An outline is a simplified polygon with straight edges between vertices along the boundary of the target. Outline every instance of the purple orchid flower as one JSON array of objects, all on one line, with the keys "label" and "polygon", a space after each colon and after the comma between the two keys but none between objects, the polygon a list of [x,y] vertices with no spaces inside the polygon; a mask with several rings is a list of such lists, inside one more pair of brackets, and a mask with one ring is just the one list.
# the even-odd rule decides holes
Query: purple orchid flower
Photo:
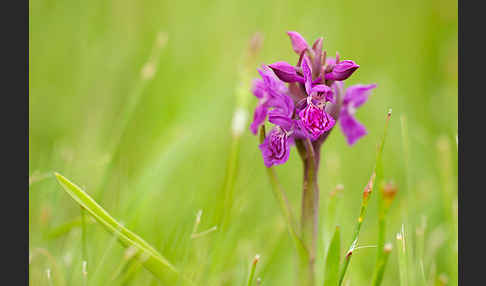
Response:
[{"label": "purple orchid flower", "polygon": [[304,136],[300,129],[297,120],[292,119],[294,111],[294,105],[292,100],[287,96],[283,96],[280,107],[272,109],[269,113],[269,122],[273,123],[275,126],[270,132],[259,147],[261,149],[265,166],[270,167],[274,165],[283,164],[288,160],[290,151],[290,146],[294,144],[294,137]]},{"label": "purple orchid flower", "polygon": [[318,106],[311,101],[313,100],[308,100],[307,106],[299,112],[302,124],[304,128],[308,133],[311,140],[315,140],[319,138],[323,133],[331,129],[335,124],[335,119],[326,112],[325,112],[323,108]]},{"label": "purple orchid flower", "polygon": [[340,113],[340,124],[342,131],[346,137],[348,145],[352,145],[358,140],[362,137],[367,134],[366,128],[359,122],[358,122],[354,116],[356,109],[366,102],[372,89],[376,88],[376,84],[364,85],[359,84],[357,85],[353,85],[346,89],[346,93],[343,99],[342,106]]},{"label": "purple orchid flower", "polygon": [[295,110],[293,101],[289,96],[288,90],[284,83],[278,79],[272,70],[265,65],[259,71],[262,78],[254,81],[253,93],[259,99],[259,103],[254,112],[254,120],[250,127],[251,131],[256,134],[260,125],[264,122],[268,114],[268,121],[276,125],[267,136],[264,141],[260,146],[264,160],[265,165],[268,167],[279,164],[285,163],[289,157],[290,147],[294,141],[294,136],[302,136],[302,132],[299,129],[296,120],[292,119]]},{"label": "purple orchid flower", "polygon": [[253,121],[250,127],[251,133],[257,134],[259,126],[264,122],[268,114],[276,111],[273,110],[279,110],[283,114],[293,113],[293,102],[288,96],[288,89],[283,82],[278,79],[270,68],[264,66],[258,70],[262,78],[254,80],[253,93],[259,99],[259,103],[255,109]]},{"label": "purple orchid flower", "polygon": [[289,159],[290,148],[295,142],[296,137],[300,139],[307,137],[308,133],[302,129],[300,120],[292,119],[294,107],[292,102],[290,99],[291,107],[290,112],[284,109],[275,109],[269,112],[269,122],[275,124],[275,126],[259,146],[263,156],[265,166],[268,167],[285,163]]},{"label": "purple orchid flower", "polygon": [[333,91],[329,86],[323,85],[314,85],[312,81],[312,70],[308,60],[305,56],[302,62],[302,71],[304,75],[305,83],[305,89],[308,95],[306,100],[307,104],[304,108],[299,111],[299,115],[304,130],[307,131],[311,140],[315,140],[325,132],[329,130],[334,126],[335,122],[334,118],[324,111],[326,102],[334,101]]},{"label": "purple orchid flower", "polygon": [[329,132],[336,124],[336,120],[331,114],[337,117],[339,112],[340,125],[349,145],[353,145],[358,140],[367,133],[365,128],[354,116],[356,109],[366,101],[370,92],[377,85],[355,85],[348,88],[343,96],[343,83],[360,67],[354,61],[348,60],[340,61],[338,52],[335,58],[326,58],[326,52],[322,49],[323,38],[318,38],[311,47],[300,34],[294,31],[287,31],[293,50],[300,56],[296,66],[280,61],[258,69],[261,77],[253,82],[253,93],[259,101],[254,113],[253,121],[250,126],[250,130],[255,134],[267,118],[274,126],[259,147],[262,153],[265,165],[269,167],[285,163],[289,159],[290,148],[296,140],[308,138],[314,141],[320,139],[325,132]]},{"label": "purple orchid flower", "polygon": [[269,168],[271,166],[285,163],[288,159],[290,154],[290,147],[293,142],[293,138],[284,130],[279,126],[277,126],[270,131],[270,132],[259,147],[262,153],[265,166]]}]

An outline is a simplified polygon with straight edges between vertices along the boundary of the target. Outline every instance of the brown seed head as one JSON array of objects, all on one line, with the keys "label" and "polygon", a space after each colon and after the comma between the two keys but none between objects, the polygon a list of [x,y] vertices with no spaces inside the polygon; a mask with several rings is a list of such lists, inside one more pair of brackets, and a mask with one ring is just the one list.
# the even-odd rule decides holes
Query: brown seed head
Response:
[{"label": "brown seed head", "polygon": [[397,186],[392,182],[387,182],[389,183],[382,184],[381,189],[385,203],[387,207],[392,203],[398,190]]},{"label": "brown seed head", "polygon": [[373,188],[374,180],[376,176],[376,173],[373,173],[368,183],[365,187],[363,193],[363,198],[366,199],[370,197]]}]

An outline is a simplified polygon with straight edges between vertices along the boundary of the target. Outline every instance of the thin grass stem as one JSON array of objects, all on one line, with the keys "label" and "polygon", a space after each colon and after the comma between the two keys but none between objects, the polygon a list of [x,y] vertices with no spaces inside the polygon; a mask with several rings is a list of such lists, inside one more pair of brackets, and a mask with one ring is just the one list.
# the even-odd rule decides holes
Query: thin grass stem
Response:
[{"label": "thin grass stem", "polygon": [[382,259],[379,260],[378,271],[377,270],[373,276],[372,282],[372,286],[379,286],[382,282],[387,262],[392,249],[392,243],[388,243],[384,246]]},{"label": "thin grass stem", "polygon": [[87,265],[87,261],[85,260],[83,260],[82,265],[82,272],[83,286],[87,286],[88,284],[88,278]]},{"label": "thin grass stem", "polygon": [[374,278],[381,274],[380,273],[385,262],[384,259],[386,247],[385,248],[386,228],[386,220],[388,212],[392,203],[397,192],[396,186],[392,183],[389,183],[380,185],[379,199],[378,204],[378,249],[377,258],[374,271]]},{"label": "thin grass stem", "polygon": [[214,226],[204,231],[197,233],[192,234],[191,237],[193,239],[201,237],[206,235],[217,230],[217,226]]},{"label": "thin grass stem", "polygon": [[256,267],[257,264],[260,258],[260,257],[257,253],[254,258],[251,264],[251,266],[249,276],[246,284],[247,286],[251,286],[253,283]]},{"label": "thin grass stem", "polygon": [[51,275],[51,270],[52,269],[48,268],[46,270],[46,275],[48,286],[53,286],[53,283]]},{"label": "thin grass stem", "polygon": [[391,116],[391,108],[387,114],[385,121],[384,131],[381,142],[378,148],[376,156],[376,161],[374,169],[369,181],[365,188],[363,193],[363,197],[360,210],[360,213],[353,238],[352,243],[349,249],[346,254],[344,262],[340,272],[338,286],[342,285],[347,270],[352,256],[353,251],[355,250],[358,240],[361,227],[365,217],[368,204],[373,188],[375,180],[380,181],[383,175],[382,164],[382,155],[388,127]]},{"label": "thin grass stem", "polygon": [[223,205],[223,214],[222,219],[220,223],[222,229],[226,229],[229,222],[234,199],[234,187],[236,179],[238,162],[239,158],[240,140],[240,136],[233,135],[232,138],[230,149],[223,186],[224,201]]},{"label": "thin grass stem", "polygon": [[81,248],[82,256],[82,260],[84,261],[88,261],[87,252],[87,241],[86,222],[86,212],[84,208],[83,207],[79,207],[81,208],[81,228],[82,244]]},{"label": "thin grass stem", "polygon": [[89,280],[92,281],[97,282],[96,279],[99,276],[96,276],[100,273],[99,270],[101,269],[105,262],[108,256],[112,250],[117,240],[119,239],[117,234],[114,234],[110,240],[94,271],[95,272],[91,275]]},{"label": "thin grass stem", "polygon": [[167,42],[167,34],[163,32],[159,32],[152,48],[149,58],[142,68],[140,74],[140,78],[136,83],[132,91],[127,98],[127,103],[124,104],[124,108],[121,113],[117,127],[114,133],[112,142],[108,149],[111,153],[108,164],[104,172],[103,179],[98,190],[98,195],[100,199],[106,190],[109,182],[113,173],[113,169],[115,166],[115,160],[119,155],[122,139],[132,118],[137,106],[148,83],[154,76],[157,70],[157,66],[159,62],[160,55]]},{"label": "thin grass stem", "polygon": [[223,230],[226,229],[229,223],[234,199],[234,188],[238,171],[238,166],[240,145],[241,137],[245,129],[248,118],[248,98],[250,98],[250,91],[251,75],[250,70],[252,69],[261,46],[262,37],[259,33],[255,33],[249,41],[249,44],[240,62],[238,69],[239,82],[236,88],[235,94],[236,100],[236,104],[232,120],[231,131],[232,133],[230,149],[222,191],[224,200],[220,206],[222,210],[218,222]]},{"label": "thin grass stem", "polygon": [[397,233],[396,238],[397,247],[398,251],[399,277],[400,275],[400,286],[408,286],[408,279],[407,260],[406,245],[405,236],[403,228],[402,228],[401,232]]}]

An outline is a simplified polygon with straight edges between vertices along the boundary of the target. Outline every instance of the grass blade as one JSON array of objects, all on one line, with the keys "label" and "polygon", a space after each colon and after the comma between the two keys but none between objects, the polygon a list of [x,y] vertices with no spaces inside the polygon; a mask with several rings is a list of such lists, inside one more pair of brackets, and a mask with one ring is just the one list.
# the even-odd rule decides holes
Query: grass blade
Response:
[{"label": "grass blade", "polygon": [[325,269],[324,276],[325,274],[324,284],[325,286],[330,285],[336,285],[338,281],[339,266],[341,249],[340,240],[340,229],[337,225],[335,231],[330,243],[325,264]]},{"label": "grass blade", "polygon": [[400,286],[406,286],[408,285],[407,268],[407,256],[406,251],[405,236],[404,231],[402,226],[402,231],[397,234],[396,239],[398,251],[399,272],[400,278]]},{"label": "grass blade", "polygon": [[163,281],[170,277],[175,278],[179,276],[179,272],[171,263],[140,237],[123,226],[118,222],[84,191],[59,173],[55,173],[56,178],[65,191],[83,208],[110,232],[116,235],[121,243],[126,247],[134,247],[141,253],[140,257],[141,261],[146,268]]},{"label": "grass blade", "polygon": [[[378,249],[377,258],[376,262],[373,276],[379,279],[380,272],[383,271],[382,269],[386,263],[385,259],[388,259],[384,256],[386,256],[387,247],[385,247],[386,229],[386,220],[388,212],[392,203],[397,192],[397,187],[392,183],[387,183],[381,185],[379,189],[378,214]],[[377,283],[381,283],[381,281],[377,281]]]},{"label": "grass blade", "polygon": [[340,272],[340,276],[339,280],[338,285],[342,285],[348,267],[354,250],[357,244],[361,227],[365,217],[368,204],[373,188],[375,181],[378,182],[383,178],[382,155],[388,127],[391,116],[391,108],[388,112],[386,117],[384,131],[382,139],[377,151],[375,167],[370,179],[367,185],[364,190],[362,202],[359,216],[358,221],[354,235],[352,244],[346,254],[345,260]]},{"label": "grass blade", "polygon": [[255,274],[256,266],[260,258],[261,257],[257,254],[254,258],[251,265],[251,268],[247,283],[246,285],[249,286],[251,286],[253,282],[254,274]]},{"label": "grass blade", "polygon": [[234,199],[234,189],[238,173],[238,169],[241,137],[247,128],[248,114],[248,99],[252,97],[250,93],[252,81],[251,77],[258,53],[261,47],[261,43],[263,39],[261,33],[255,33],[249,41],[249,45],[241,62],[238,68],[239,76],[239,82],[236,88],[235,94],[236,98],[236,104],[232,120],[232,136],[230,149],[222,192],[223,204],[220,205],[222,218],[218,219],[221,229],[226,230],[229,223]]},{"label": "grass blade", "polygon": [[388,243],[383,247],[383,252],[382,259],[379,260],[379,263],[377,269],[378,269],[375,273],[372,280],[372,286],[379,286],[381,283],[383,279],[386,263],[387,265],[388,258],[390,253],[392,249],[392,244]]},{"label": "grass blade", "polygon": [[[47,238],[50,239],[55,239],[67,234],[68,233],[73,229],[76,228],[81,227],[82,223],[82,219],[81,217],[77,217],[77,218],[62,224],[54,228],[47,234]],[[96,222],[89,217],[88,216],[89,219],[85,221],[86,224],[90,224]]]}]

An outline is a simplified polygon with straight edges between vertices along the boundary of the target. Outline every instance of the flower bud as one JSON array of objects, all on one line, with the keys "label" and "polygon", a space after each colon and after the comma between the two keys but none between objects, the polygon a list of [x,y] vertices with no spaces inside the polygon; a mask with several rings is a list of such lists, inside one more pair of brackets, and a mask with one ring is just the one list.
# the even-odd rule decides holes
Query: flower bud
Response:
[{"label": "flower bud", "polygon": [[340,62],[335,65],[331,72],[326,74],[325,77],[326,80],[333,80],[342,81],[350,77],[353,72],[360,67],[354,61],[350,60],[345,60]]},{"label": "flower bud", "polygon": [[278,62],[274,63],[269,65],[269,66],[274,72],[279,79],[285,82],[291,83],[292,82],[297,82],[304,83],[304,77],[298,74],[295,67],[285,62]]},{"label": "flower bud", "polygon": [[288,31],[287,33],[290,38],[292,45],[293,49],[297,54],[301,54],[304,51],[309,48],[309,46],[306,41],[298,32],[292,31]]}]

